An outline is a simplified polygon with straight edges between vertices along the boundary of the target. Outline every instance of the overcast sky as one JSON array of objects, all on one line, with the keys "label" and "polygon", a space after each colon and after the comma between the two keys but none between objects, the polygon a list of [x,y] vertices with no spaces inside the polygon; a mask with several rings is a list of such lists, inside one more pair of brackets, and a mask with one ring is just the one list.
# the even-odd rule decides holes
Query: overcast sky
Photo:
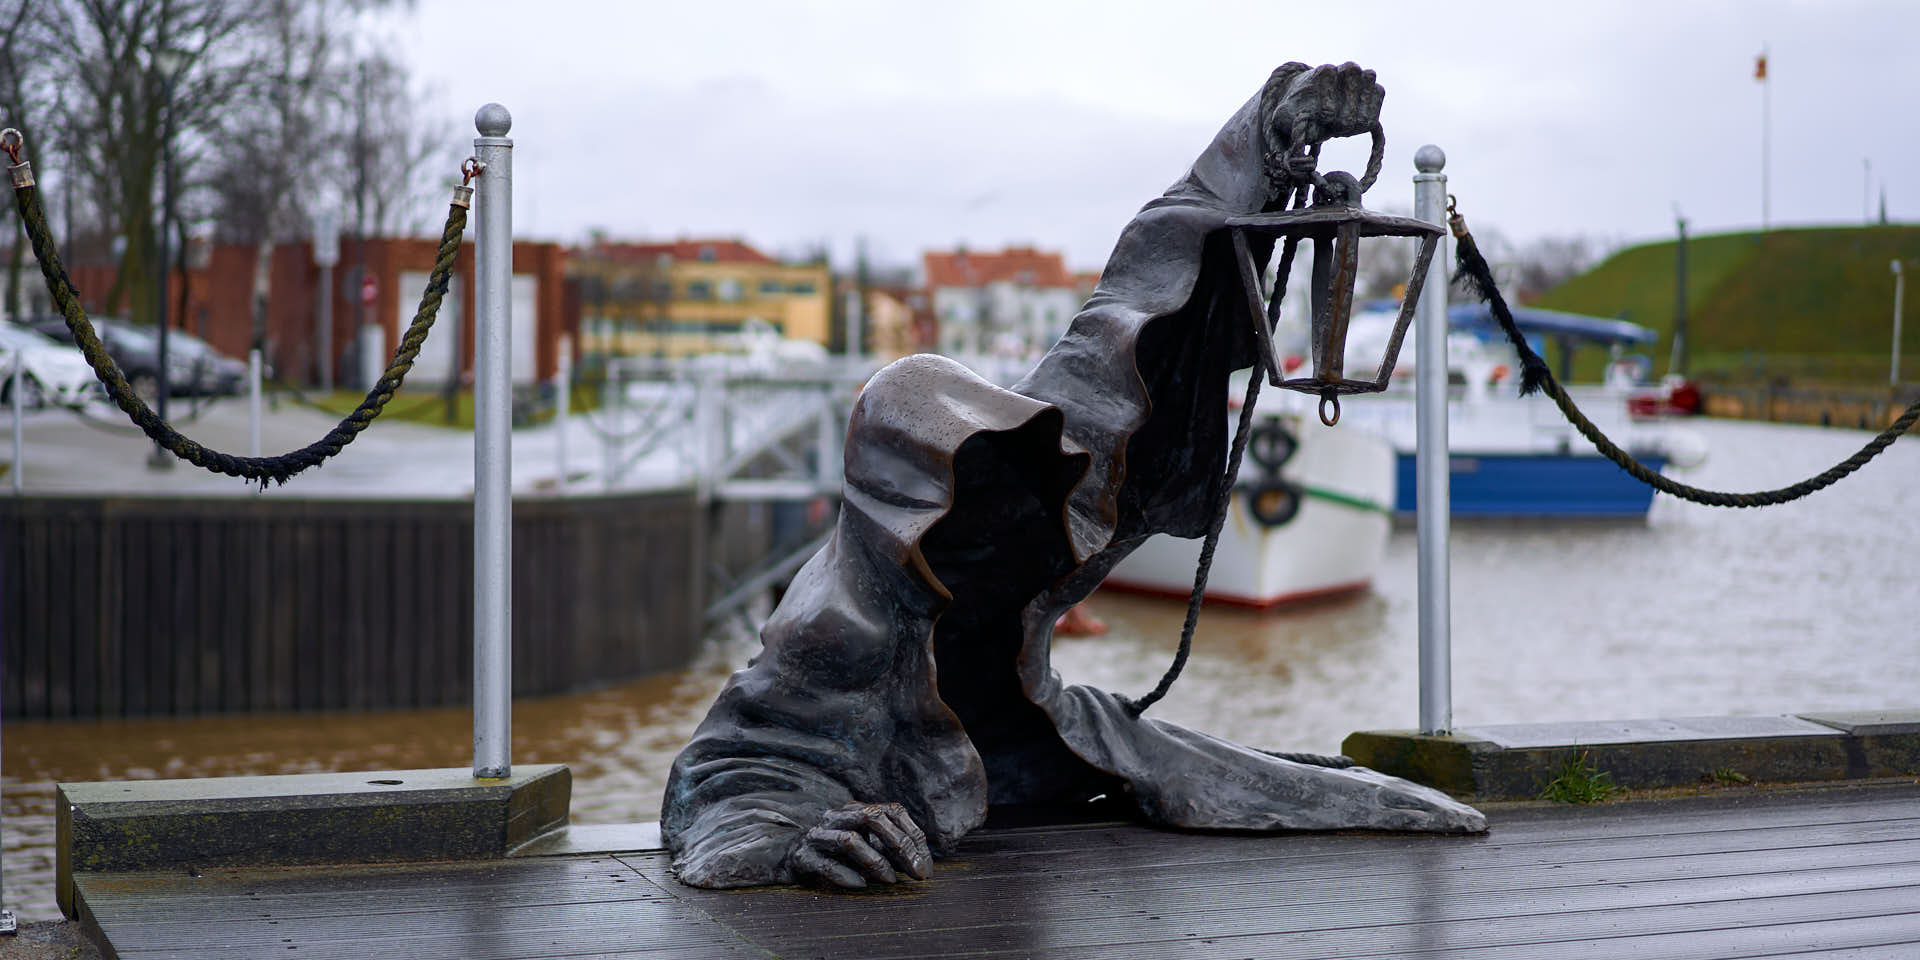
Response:
[{"label": "overcast sky", "polygon": [[[828,242],[843,266],[860,235],[881,262],[917,263],[922,249],[1019,243],[1063,250],[1075,268],[1099,267],[1122,224],[1177,177],[1277,64],[1354,61],[1377,71],[1385,90],[1386,168],[1368,206],[1409,207],[1412,151],[1430,141],[1446,149],[1451,189],[1475,224],[1494,226],[1513,239],[1585,233],[1620,243],[1671,235],[1676,203],[1698,233],[1754,228],[1759,223],[1762,92],[1752,73],[1763,43],[1770,53],[1773,221],[1777,224],[1857,223],[1863,214],[1863,157],[1871,162],[1870,205],[1875,216],[1884,182],[1890,219],[1920,219],[1920,2],[1798,2],[1472,3],[1120,2],[646,2],[424,0],[388,28],[431,91],[427,104],[470,137],[472,110],[493,99],[514,113],[517,231],[537,238],[576,241],[598,226],[618,237],[737,236],[776,253]],[[1364,141],[1355,141],[1322,168],[1360,169]]]}]

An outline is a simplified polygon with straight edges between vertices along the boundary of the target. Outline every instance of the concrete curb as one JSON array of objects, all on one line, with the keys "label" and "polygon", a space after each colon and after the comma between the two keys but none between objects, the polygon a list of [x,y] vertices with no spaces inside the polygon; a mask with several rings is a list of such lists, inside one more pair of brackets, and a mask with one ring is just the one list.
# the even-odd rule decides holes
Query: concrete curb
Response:
[{"label": "concrete curb", "polygon": [[1487,801],[1537,798],[1567,760],[1582,755],[1620,787],[1634,790],[1673,787],[1720,781],[1767,783],[1848,780],[1920,775],[1920,709],[1766,717],[1722,717],[1463,727],[1449,736],[1427,736],[1414,731],[1361,731],[1348,736],[1341,749],[1362,765],[1436,787],[1462,798]]},{"label": "concrete curb", "polygon": [[571,772],[563,765],[522,765],[508,778],[481,781],[465,768],[224,778],[57,784],[56,791],[56,899],[64,915],[75,917],[72,878],[76,872],[194,869],[207,866],[297,865],[498,858],[567,822],[571,788]]}]

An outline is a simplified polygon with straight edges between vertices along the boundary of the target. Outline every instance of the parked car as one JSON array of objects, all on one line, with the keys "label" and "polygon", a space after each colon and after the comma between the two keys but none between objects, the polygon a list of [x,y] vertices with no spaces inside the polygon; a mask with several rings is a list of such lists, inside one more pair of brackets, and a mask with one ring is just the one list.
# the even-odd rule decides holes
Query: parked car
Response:
[{"label": "parked car", "polygon": [[193,370],[190,390],[201,394],[224,395],[238,395],[245,387],[248,370],[246,362],[224,355],[210,344],[196,336],[177,329],[170,332],[169,339],[170,361],[175,351],[187,358]]},{"label": "parked car", "polygon": [[[245,382],[246,365],[221,354],[198,338],[176,329],[169,331],[168,382],[170,395],[178,396],[239,393]],[[92,323],[108,352],[139,396],[151,402],[158,392],[159,351],[157,331],[153,326],[132,324],[115,318],[93,318]],[[49,317],[33,321],[31,325],[40,332],[70,343],[70,335],[61,317]]]},{"label": "parked car", "polygon": [[[24,406],[39,407],[49,404],[78,406],[103,394],[103,390],[92,369],[76,350],[62,348],[31,328],[15,323],[0,324],[0,403],[11,403],[16,389],[22,390],[21,399]],[[16,352],[20,359],[22,369],[21,384],[13,382],[13,365]]]}]

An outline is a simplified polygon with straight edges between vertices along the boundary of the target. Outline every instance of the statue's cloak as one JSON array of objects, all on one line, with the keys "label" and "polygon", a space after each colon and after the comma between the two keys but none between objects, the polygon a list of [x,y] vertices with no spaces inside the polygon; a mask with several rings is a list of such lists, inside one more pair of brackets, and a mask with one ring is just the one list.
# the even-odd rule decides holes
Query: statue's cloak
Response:
[{"label": "statue's cloak", "polygon": [[1048,661],[1056,617],[1095,589],[1113,565],[1153,533],[1202,537],[1227,448],[1227,375],[1253,363],[1253,339],[1224,221],[1270,205],[1258,96],[1233,116],[1187,174],[1125,226],[1094,294],[1029,376],[1009,390],[990,385],[951,360],[925,355],[898,360],[869,381],[849,421],[843,510],[831,541],[801,569],[762,633],[763,651],[727,684],[671,771],[662,811],[662,829],[682,881],[706,887],[787,882],[785,857],[826,811],[853,801],[902,803],[939,853],[984,821],[989,803],[1066,801],[1125,794],[1149,821],[1195,829],[1323,828],[1481,829],[1477,814],[1439,794],[1362,769],[1335,770],[1295,763],[1150,718],[1134,718],[1114,694],[1062,682]]}]

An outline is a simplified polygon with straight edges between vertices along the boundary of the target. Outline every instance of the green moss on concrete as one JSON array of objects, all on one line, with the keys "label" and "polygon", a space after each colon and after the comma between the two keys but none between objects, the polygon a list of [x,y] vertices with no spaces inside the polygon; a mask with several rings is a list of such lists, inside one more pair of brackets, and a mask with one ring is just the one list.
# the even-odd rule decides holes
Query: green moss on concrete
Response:
[{"label": "green moss on concrete", "polygon": [[1538,798],[1576,752],[1590,767],[1607,773],[1612,784],[1626,790],[1653,790],[1729,781],[1763,784],[1804,783],[1920,775],[1920,725],[1897,718],[1838,729],[1791,718],[1756,717],[1469,728],[1449,737],[1426,736],[1410,731],[1357,732],[1346,739],[1342,750],[1369,768],[1434,786],[1458,797],[1481,801]]},{"label": "green moss on concrete", "polygon": [[1479,778],[1475,775],[1476,758],[1495,748],[1489,743],[1474,737],[1424,735],[1413,731],[1365,731],[1352,734],[1342,743],[1342,752],[1364,767],[1431,786],[1457,796],[1475,795]]}]

